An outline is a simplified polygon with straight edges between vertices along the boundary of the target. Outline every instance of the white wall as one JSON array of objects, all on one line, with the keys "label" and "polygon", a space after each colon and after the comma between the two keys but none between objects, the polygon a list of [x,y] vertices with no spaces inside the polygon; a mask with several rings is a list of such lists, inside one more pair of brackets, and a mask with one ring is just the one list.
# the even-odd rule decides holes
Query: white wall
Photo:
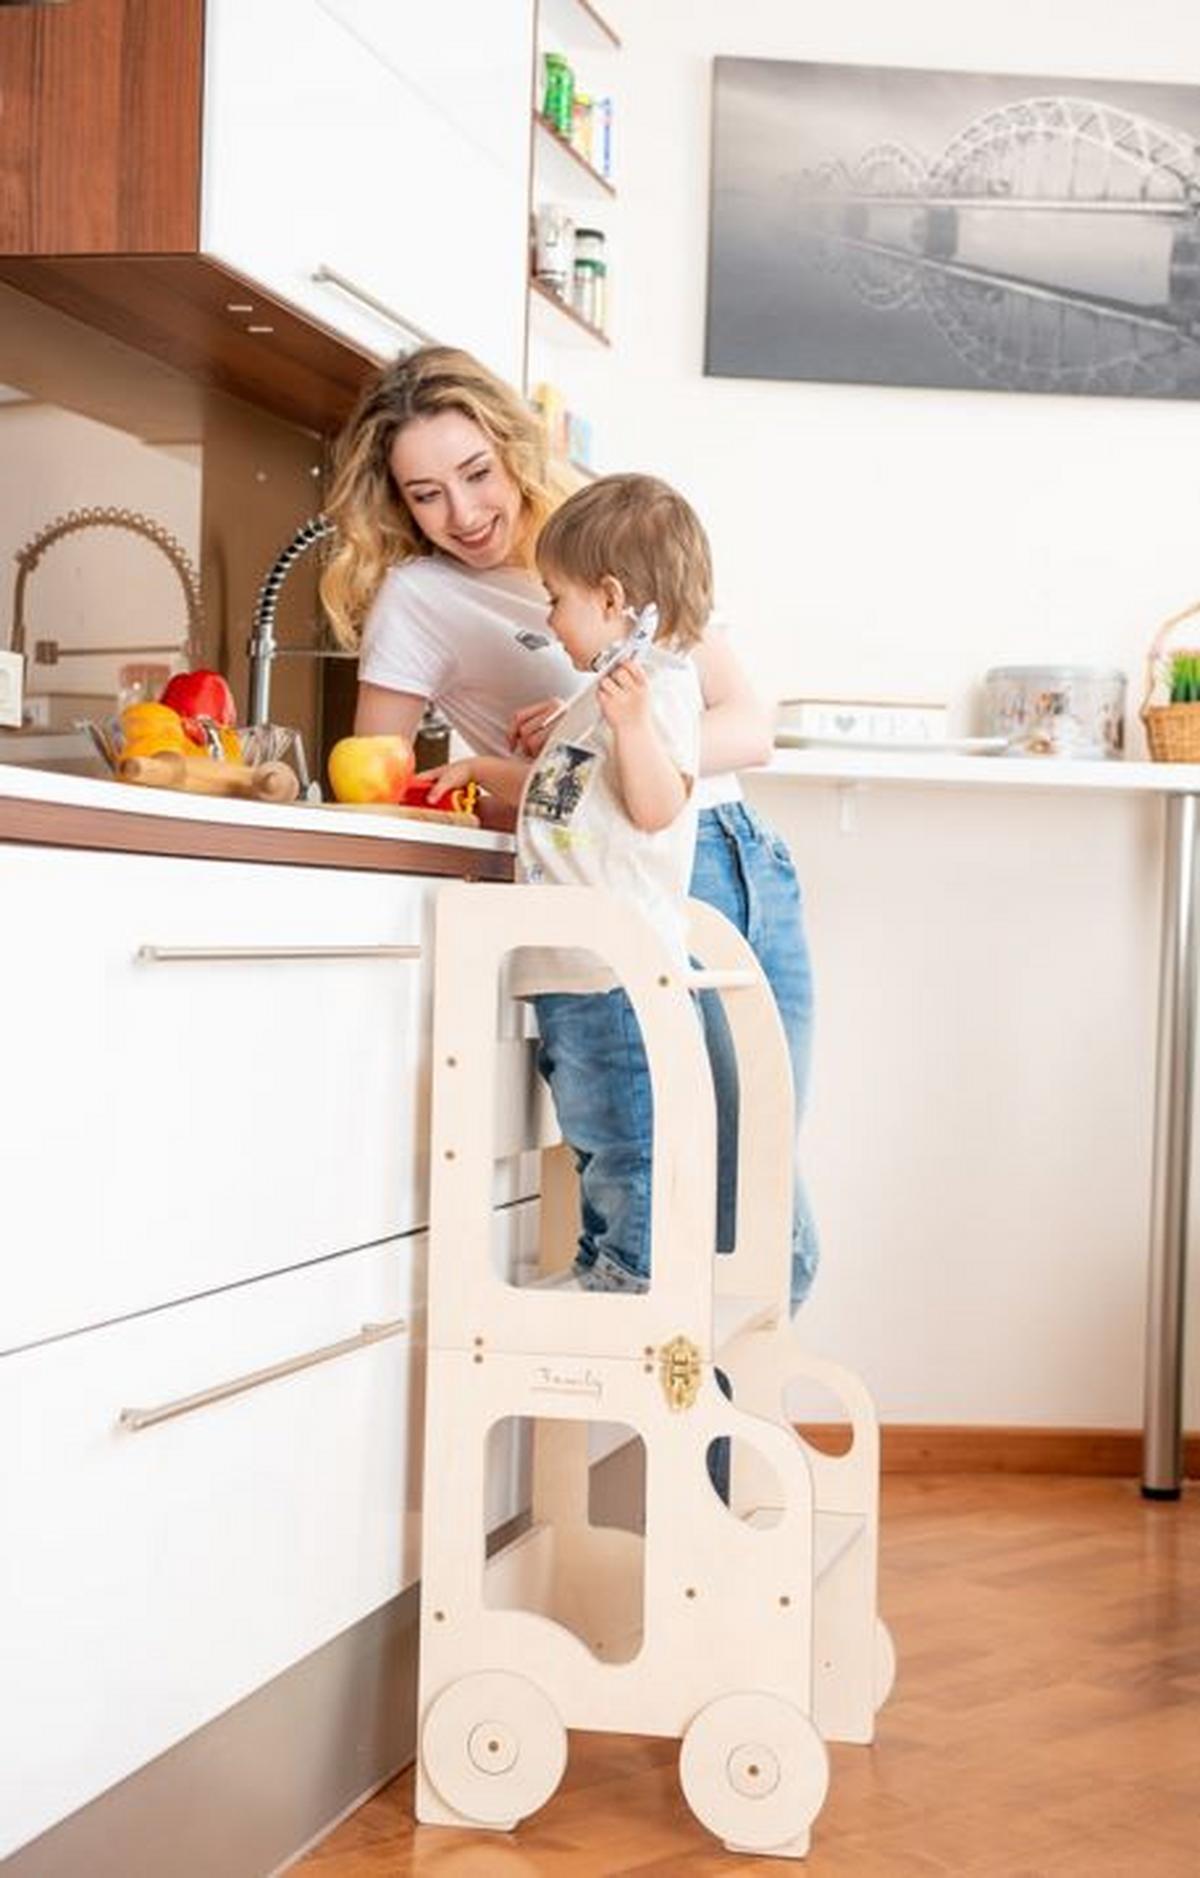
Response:
[{"label": "white wall", "polygon": [[[1154,624],[1200,595],[1200,411],[1195,404],[706,379],[702,374],[711,63],[718,54],[1200,83],[1200,17],[1190,0],[1148,0],[1136,9],[1101,9],[1088,0],[1011,0],[1005,9],[929,0],[820,8],[779,0],[607,0],[625,44],[620,87],[621,275],[613,290],[616,361],[605,417],[606,462],[656,469],[688,492],[711,529],[722,609],[737,621],[745,657],[769,692],[947,697],[959,729],[971,723],[972,687],[991,663],[1062,658],[1119,665],[1133,677]],[[807,1313],[813,1344],[861,1368],[889,1419],[1131,1427],[1140,1421],[1142,1306],[1150,1151],[1159,869],[1156,810],[1123,800],[1016,800],[928,790],[875,791],[859,799],[855,832],[841,833],[834,790],[764,781],[752,793],[793,842],[808,898],[820,993],[816,1079],[804,1144],[825,1243],[825,1266]],[[1200,1376],[1191,1376],[1188,1424],[1200,1425]]]}]

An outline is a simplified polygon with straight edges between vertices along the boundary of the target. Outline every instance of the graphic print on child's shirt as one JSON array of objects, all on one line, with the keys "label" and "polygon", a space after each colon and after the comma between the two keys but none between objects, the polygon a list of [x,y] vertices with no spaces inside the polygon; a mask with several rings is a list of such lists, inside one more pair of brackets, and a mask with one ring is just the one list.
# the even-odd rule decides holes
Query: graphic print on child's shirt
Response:
[{"label": "graphic print on child's shirt", "polygon": [[523,804],[523,814],[536,819],[562,825],[570,822],[580,806],[599,758],[599,752],[580,745],[556,741],[542,757],[531,776]]}]

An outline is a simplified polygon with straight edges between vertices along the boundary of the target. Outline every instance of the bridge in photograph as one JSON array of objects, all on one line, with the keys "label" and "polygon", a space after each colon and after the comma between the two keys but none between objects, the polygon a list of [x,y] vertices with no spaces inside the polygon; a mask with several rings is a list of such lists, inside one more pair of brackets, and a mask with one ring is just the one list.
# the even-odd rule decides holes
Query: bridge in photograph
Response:
[{"label": "bridge in photograph", "polygon": [[1036,97],[987,112],[966,127],[931,164],[899,141],[875,142],[852,166],[836,161],[805,172],[797,179],[794,201],[801,237],[814,245],[818,262],[844,275],[858,297],[879,308],[924,306],[957,352],[983,381],[1018,388],[1161,393],[1200,389],[1200,151],[1190,135],[1083,97]]}]

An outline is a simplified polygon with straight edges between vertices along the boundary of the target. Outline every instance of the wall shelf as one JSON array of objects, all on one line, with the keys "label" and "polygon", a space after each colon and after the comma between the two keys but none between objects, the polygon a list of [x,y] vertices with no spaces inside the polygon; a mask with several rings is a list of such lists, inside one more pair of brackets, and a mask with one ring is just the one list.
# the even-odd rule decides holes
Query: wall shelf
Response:
[{"label": "wall shelf", "polygon": [[529,281],[531,323],[536,324],[547,337],[559,343],[572,343],[610,348],[608,335],[584,319],[566,302],[535,278]]},{"label": "wall shelf", "polygon": [[[530,260],[523,384],[527,394],[545,414],[552,449],[563,459],[575,454],[588,460],[576,467],[586,476],[605,466],[602,441],[595,426],[606,400],[615,350],[610,339],[613,233],[618,218],[617,187],[590,157],[612,152],[611,137],[621,129],[610,117],[619,89],[621,41],[591,0],[534,0],[534,66],[530,116],[530,234],[536,245],[537,214],[544,208],[566,216],[576,227],[600,234],[592,249],[604,262],[603,278],[589,280],[587,268],[579,268],[579,303],[603,321],[600,326],[574,309],[573,282],[564,283],[566,298],[536,278],[536,261]],[[543,112],[547,85],[545,57],[558,53],[571,68],[576,92],[602,104],[595,122],[606,143],[597,142],[584,153]]]},{"label": "wall shelf", "polygon": [[536,158],[541,166],[549,199],[576,198],[582,195],[608,200],[615,199],[616,191],[612,183],[604,176],[540,113],[534,112]]},{"label": "wall shelf", "polygon": [[1168,795],[1200,795],[1200,765],[1126,760],[1064,759],[910,752],[777,748],[770,763],[752,772],[757,778],[831,783],[841,785],[884,783],[968,787]]}]

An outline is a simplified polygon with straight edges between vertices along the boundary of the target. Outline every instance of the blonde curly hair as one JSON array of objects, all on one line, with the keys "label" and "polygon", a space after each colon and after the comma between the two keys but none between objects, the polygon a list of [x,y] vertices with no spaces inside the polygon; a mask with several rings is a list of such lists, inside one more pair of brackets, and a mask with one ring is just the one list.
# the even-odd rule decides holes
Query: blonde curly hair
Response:
[{"label": "blonde curly hair", "polygon": [[531,566],[534,544],[543,521],[573,487],[550,465],[543,426],[516,393],[467,351],[431,344],[393,361],[365,389],[335,444],[333,480],[325,511],[335,530],[335,540],[320,581],[321,597],[337,640],[349,650],[358,647],[364,618],[389,568],[433,551],[396,488],[389,461],[395,438],[410,422],[448,411],[459,412],[480,426],[521,495],[524,524],[518,547]]}]

